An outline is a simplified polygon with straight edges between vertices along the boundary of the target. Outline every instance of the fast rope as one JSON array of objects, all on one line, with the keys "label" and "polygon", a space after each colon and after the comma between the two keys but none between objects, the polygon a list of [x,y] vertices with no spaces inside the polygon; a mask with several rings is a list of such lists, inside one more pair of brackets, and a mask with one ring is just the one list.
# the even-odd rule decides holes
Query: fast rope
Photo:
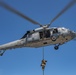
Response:
[{"label": "fast rope", "polygon": [[[43,48],[43,61],[44,59],[44,46]],[[43,71],[43,75],[44,75],[44,69]]]},{"label": "fast rope", "polygon": [[42,54],[43,58],[41,62],[41,66],[43,71],[43,75],[44,75],[44,71],[46,64],[47,61],[44,59],[44,48],[43,46]]},{"label": "fast rope", "polygon": [[44,59],[44,46],[43,49],[43,53],[42,51],[43,55],[42,53],[43,57],[43,61]]},{"label": "fast rope", "polygon": [[43,71],[43,75],[44,75],[44,69]]},{"label": "fast rope", "polygon": [[[43,53],[42,51],[43,55],[43,61],[44,59],[44,46],[43,49]],[[44,68],[43,70],[43,75],[44,75]]]}]

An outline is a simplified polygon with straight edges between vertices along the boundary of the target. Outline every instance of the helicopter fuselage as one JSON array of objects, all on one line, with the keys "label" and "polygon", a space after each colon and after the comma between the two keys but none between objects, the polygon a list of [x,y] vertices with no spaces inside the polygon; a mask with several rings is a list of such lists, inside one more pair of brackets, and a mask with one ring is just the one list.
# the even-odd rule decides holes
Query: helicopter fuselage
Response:
[{"label": "helicopter fuselage", "polygon": [[29,33],[25,39],[26,39],[26,43],[28,43],[24,45],[27,47],[39,47],[49,45],[56,45],[56,44],[60,45],[64,44],[64,43],[69,41],[75,38],[76,34],[74,31],[70,31],[70,30],[63,27],[58,28],[56,27],[52,27],[54,28],[50,28],[42,29],[44,28],[40,29],[37,29],[32,32],[34,33]]},{"label": "helicopter fuselage", "polygon": [[34,30],[30,31],[29,31],[20,39],[13,42],[8,43],[3,45],[0,45],[0,50],[13,49],[13,48],[28,47],[35,47],[36,48],[49,45],[58,45],[58,46],[63,44],[75,38],[76,37],[76,33],[75,32],[70,30],[63,27],[58,27],[60,28],[54,27],[50,28],[46,28],[40,27],[42,28],[38,28]]}]

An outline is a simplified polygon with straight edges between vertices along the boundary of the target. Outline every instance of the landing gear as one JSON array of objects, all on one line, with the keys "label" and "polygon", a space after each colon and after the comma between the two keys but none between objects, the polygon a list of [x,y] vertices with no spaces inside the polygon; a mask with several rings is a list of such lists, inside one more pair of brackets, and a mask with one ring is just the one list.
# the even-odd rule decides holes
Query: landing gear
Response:
[{"label": "landing gear", "polygon": [[4,56],[2,55],[4,54],[6,50],[0,50],[0,56]]},{"label": "landing gear", "polygon": [[59,46],[55,46],[54,49],[57,50],[59,49]]},{"label": "landing gear", "polygon": [[57,50],[59,49],[60,44],[56,45],[55,45],[54,49]]}]

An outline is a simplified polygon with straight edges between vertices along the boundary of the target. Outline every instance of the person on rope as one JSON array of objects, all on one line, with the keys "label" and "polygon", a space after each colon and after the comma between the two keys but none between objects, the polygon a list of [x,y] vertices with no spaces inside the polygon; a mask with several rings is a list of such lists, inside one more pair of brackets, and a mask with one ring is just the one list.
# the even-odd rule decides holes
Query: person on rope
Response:
[{"label": "person on rope", "polygon": [[45,67],[47,60],[45,60],[43,59],[41,63],[42,69],[43,71],[45,68]]}]

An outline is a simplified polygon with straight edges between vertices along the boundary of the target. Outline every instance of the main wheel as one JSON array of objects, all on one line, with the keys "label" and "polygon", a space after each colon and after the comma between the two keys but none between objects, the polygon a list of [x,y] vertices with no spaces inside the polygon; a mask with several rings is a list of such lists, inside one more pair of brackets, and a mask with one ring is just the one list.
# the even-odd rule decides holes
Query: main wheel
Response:
[{"label": "main wheel", "polygon": [[59,46],[55,46],[54,49],[57,50],[59,49]]}]

